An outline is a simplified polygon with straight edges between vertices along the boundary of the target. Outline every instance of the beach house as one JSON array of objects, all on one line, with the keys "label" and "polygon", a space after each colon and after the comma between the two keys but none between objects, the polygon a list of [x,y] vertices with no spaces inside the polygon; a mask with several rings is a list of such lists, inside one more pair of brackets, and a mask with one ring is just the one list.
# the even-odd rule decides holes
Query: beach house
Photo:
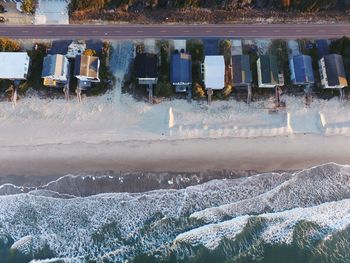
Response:
[{"label": "beach house", "polygon": [[186,92],[191,88],[192,84],[192,68],[191,55],[187,53],[183,52],[176,52],[171,56],[170,75],[170,80],[171,84],[175,87],[176,92]]},{"label": "beach house", "polygon": [[341,56],[337,54],[331,54],[323,57],[319,60],[319,68],[321,83],[322,88],[329,89],[341,89],[347,86],[348,85],[347,80],[345,74],[344,66],[342,56]]},{"label": "beach house", "polygon": [[257,62],[258,84],[259,88],[274,88],[280,84],[279,79],[279,75],[276,56],[271,55],[263,55],[258,58]]},{"label": "beach house", "polygon": [[49,55],[44,58],[43,65],[43,69],[42,74],[43,82],[45,86],[58,87],[64,86],[67,83],[68,79],[68,72],[69,64],[68,60],[65,55],[57,54],[55,55]]},{"label": "beach house", "polygon": [[99,76],[100,60],[97,56],[77,55],[75,59],[74,71],[74,75],[78,80],[78,86],[82,89],[90,87],[92,83],[96,83],[100,82]]},{"label": "beach house", "polygon": [[204,62],[202,65],[202,73],[204,78],[203,81],[206,89],[219,90],[223,89],[225,85],[225,65],[224,56],[220,55],[207,55],[209,56],[205,56]]},{"label": "beach house", "polygon": [[295,85],[310,85],[314,84],[315,81],[314,76],[312,65],[312,59],[310,56],[304,55],[296,55],[291,58],[289,62],[291,82]]},{"label": "beach house", "polygon": [[150,53],[141,53],[136,56],[135,61],[135,66],[136,80],[137,78],[139,84],[142,85],[149,85],[151,86],[157,84],[158,78],[158,73],[157,69],[158,65],[158,60],[157,55]]},{"label": "beach house", "polygon": [[17,80],[23,80],[27,79],[28,72],[30,63],[30,59],[27,53],[25,52],[0,52],[0,79]]},{"label": "beach house", "polygon": [[252,73],[250,67],[250,63],[249,56],[247,55],[236,55],[232,56],[232,64],[231,62],[232,68],[232,85],[235,87],[248,87],[252,82]]}]

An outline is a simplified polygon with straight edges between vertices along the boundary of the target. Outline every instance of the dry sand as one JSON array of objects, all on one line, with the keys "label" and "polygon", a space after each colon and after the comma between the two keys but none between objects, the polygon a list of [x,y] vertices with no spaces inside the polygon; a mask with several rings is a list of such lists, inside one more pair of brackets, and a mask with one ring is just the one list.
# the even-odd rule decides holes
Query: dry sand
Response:
[{"label": "dry sand", "polygon": [[329,162],[335,162],[341,164],[348,164],[350,159],[350,137],[340,136],[327,137],[319,135],[306,134],[281,137],[247,138],[198,139],[171,141],[166,140],[158,141],[148,141],[108,142],[97,144],[87,144],[83,143],[28,146],[9,146],[0,148],[0,175],[62,175],[70,173],[89,172],[112,170],[117,171],[149,171],[190,172],[212,170],[254,170],[259,172],[297,170]]}]

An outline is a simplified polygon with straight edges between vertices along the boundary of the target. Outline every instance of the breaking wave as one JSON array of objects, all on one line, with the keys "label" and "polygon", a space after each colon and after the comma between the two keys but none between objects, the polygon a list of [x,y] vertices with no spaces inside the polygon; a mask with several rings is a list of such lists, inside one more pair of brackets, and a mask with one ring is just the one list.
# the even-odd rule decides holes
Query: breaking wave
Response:
[{"label": "breaking wave", "polygon": [[[126,193],[102,193],[112,189],[101,187],[101,180],[107,180],[109,185],[120,183],[120,175],[111,174],[89,177],[88,187],[96,190],[89,194],[81,191],[87,184],[80,185],[72,179],[78,178],[80,183],[82,176],[67,176],[48,183],[40,188],[27,188],[10,184],[0,186],[0,209],[0,262],[228,262],[347,262],[350,256],[350,166],[331,163],[292,173],[266,173],[231,179],[218,179],[180,189],[161,189],[143,192]],[[116,181],[111,180],[113,176],[117,177]]]}]

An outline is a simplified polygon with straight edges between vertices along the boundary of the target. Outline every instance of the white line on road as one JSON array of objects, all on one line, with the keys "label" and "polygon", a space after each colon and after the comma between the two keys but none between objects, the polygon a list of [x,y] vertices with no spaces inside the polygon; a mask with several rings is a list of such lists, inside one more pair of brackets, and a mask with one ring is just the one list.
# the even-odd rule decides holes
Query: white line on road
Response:
[{"label": "white line on road", "polygon": [[46,31],[46,33],[52,33],[52,31]]},{"label": "white line on road", "polygon": [[275,30],[272,32],[277,33],[281,32],[279,31],[281,30]]},{"label": "white line on road", "polygon": [[233,30],[231,30],[227,32],[231,33],[235,33],[237,31]]},{"label": "white line on road", "polygon": [[187,30],[184,30],[183,33],[189,33],[191,31]]},{"label": "white line on road", "polygon": [[257,33],[257,30],[251,30],[252,33]]},{"label": "white line on road", "polygon": [[297,34],[298,33],[302,32],[302,30],[296,30]]},{"label": "white line on road", "polygon": [[98,31],[97,30],[93,30],[92,33],[98,33]]},{"label": "white line on road", "polygon": [[120,33],[122,31],[113,31],[116,33]]},{"label": "white line on road", "polygon": [[162,30],[161,29],[160,33],[166,33],[168,31]]},{"label": "white line on road", "polygon": [[21,32],[23,33],[28,33],[30,31],[25,30],[23,31]]},{"label": "white line on road", "polygon": [[136,31],[139,33],[143,33],[145,31],[140,30]]},{"label": "white line on road", "polygon": [[207,33],[211,33],[213,31],[209,30],[204,31]]},{"label": "white line on road", "polygon": [[70,33],[75,33],[75,31],[67,31]]}]

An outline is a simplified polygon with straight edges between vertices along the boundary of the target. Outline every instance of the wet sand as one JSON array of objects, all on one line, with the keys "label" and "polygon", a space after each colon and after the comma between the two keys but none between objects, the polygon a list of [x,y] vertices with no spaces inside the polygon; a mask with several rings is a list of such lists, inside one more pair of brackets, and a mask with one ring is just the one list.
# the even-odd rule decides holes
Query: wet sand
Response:
[{"label": "wet sand", "polygon": [[99,144],[87,144],[83,143],[28,146],[22,146],[0,147],[0,175],[16,175],[55,176],[85,172],[108,171],[106,170],[117,171],[190,172],[232,170],[265,172],[272,171],[286,171],[302,169],[329,162],[335,162],[341,164],[348,164],[350,160],[350,137],[338,136],[327,137],[309,134],[310,135],[296,135],[284,137],[274,137],[241,139],[237,138],[207,139],[199,139],[170,141],[166,140],[158,141],[148,141],[107,142]]}]

